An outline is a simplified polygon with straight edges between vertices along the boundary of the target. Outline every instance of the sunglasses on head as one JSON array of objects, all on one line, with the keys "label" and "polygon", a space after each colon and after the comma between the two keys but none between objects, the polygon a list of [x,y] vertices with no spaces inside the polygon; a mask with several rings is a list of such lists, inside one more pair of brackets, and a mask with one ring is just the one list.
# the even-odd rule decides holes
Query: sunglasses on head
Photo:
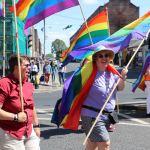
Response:
[{"label": "sunglasses on head", "polygon": [[99,53],[98,58],[108,58],[109,56],[109,54],[100,54]]}]

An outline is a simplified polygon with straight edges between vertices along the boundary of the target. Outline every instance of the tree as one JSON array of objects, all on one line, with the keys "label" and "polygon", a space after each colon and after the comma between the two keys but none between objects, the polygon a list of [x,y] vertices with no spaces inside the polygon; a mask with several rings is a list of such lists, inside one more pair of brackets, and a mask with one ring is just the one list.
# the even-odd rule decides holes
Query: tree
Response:
[{"label": "tree", "polygon": [[63,51],[67,49],[67,47],[64,41],[59,39],[56,39],[56,40],[52,42],[51,51],[51,52],[56,54],[56,58],[59,58],[61,56],[62,52]]}]

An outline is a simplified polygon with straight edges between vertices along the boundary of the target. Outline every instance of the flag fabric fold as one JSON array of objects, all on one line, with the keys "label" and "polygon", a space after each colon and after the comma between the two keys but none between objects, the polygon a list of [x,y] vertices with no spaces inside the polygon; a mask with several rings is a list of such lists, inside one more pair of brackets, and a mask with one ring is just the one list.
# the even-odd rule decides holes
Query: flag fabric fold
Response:
[{"label": "flag fabric fold", "polygon": [[127,48],[131,40],[141,40],[145,37],[147,33],[150,29],[150,11],[143,16],[131,23],[124,27],[107,38],[90,46],[85,47],[83,48],[77,49],[69,53],[68,57],[68,61],[64,63],[66,64],[73,59],[78,59],[80,52],[84,57],[84,52],[87,56],[87,53],[91,53],[93,51],[98,47],[101,45],[105,46],[107,48],[113,49],[114,52],[117,53],[125,48]]},{"label": "flag fabric fold", "polygon": [[146,78],[144,76],[147,69],[150,64],[150,54],[148,54],[146,58],[143,66],[140,74],[136,81],[132,84],[132,92],[136,92],[134,91],[138,88],[142,90],[143,91],[145,91],[146,86],[144,82],[144,78]]},{"label": "flag fabric fold", "polygon": [[[94,16],[93,16],[87,20],[87,26],[84,24],[83,24],[75,35],[71,38],[71,42],[70,46],[62,55],[62,61],[65,62],[67,58],[67,55],[75,49],[78,49],[83,47],[88,46],[92,44],[93,43],[97,43],[97,42],[102,40],[108,37],[109,35],[108,17],[108,12],[106,7],[105,9],[104,9]],[[90,35],[92,37],[90,41]],[[93,41],[92,42],[91,44],[91,40]],[[87,28],[88,25],[88,30]],[[89,33],[88,32],[89,30]]]},{"label": "flag fabric fold", "polygon": [[[25,22],[25,26],[24,28],[26,29],[34,25],[47,17],[65,9],[79,5],[79,4],[78,0],[27,0],[19,0],[17,4],[16,5],[17,15],[21,20]],[[10,7],[11,12],[14,12],[13,7],[14,6]]]},{"label": "flag fabric fold", "polygon": [[[77,130],[78,129],[79,121],[80,117],[81,107],[91,87],[94,81],[97,71],[97,69],[96,64],[92,63],[92,61],[90,61],[84,65],[83,66],[83,67],[78,68],[70,78],[65,81],[63,92],[62,99],[58,101],[55,107],[51,122],[57,124],[57,126],[62,126],[67,129]],[[108,70],[114,74],[117,74],[120,78],[121,76],[113,66],[109,65],[107,69]]]}]

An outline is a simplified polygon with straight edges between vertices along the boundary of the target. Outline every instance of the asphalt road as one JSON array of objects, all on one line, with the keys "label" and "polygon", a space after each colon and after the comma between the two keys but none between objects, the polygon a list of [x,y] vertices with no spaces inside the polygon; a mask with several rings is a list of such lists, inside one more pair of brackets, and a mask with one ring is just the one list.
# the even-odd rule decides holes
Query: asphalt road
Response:
[{"label": "asphalt road", "polygon": [[[111,146],[111,150],[150,150],[149,134],[150,132],[150,119],[145,116],[146,109],[145,108],[145,104],[146,94],[138,89],[134,95],[131,91],[131,83],[128,83],[134,81],[138,73],[133,72],[129,74],[128,81],[125,88],[123,92],[118,92],[118,98],[120,106],[119,113],[120,122],[116,126],[115,132],[109,134],[112,142]],[[84,148],[83,143],[85,136],[80,127],[78,131],[74,132],[70,130],[59,128],[50,122],[53,110],[56,100],[60,98],[62,93],[62,88],[54,90],[53,91],[51,87],[47,87],[51,90],[37,90],[34,95],[37,111],[41,126],[41,150],[83,150]]]}]

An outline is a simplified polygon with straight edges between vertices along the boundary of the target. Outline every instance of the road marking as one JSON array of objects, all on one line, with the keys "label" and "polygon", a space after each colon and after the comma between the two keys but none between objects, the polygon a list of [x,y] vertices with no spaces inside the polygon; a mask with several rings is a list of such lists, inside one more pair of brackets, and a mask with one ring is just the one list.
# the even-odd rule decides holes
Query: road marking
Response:
[{"label": "road marking", "polygon": [[54,110],[54,108],[41,108],[43,109],[37,108],[36,111],[38,113],[52,113]]},{"label": "road marking", "polygon": [[130,116],[125,114],[119,113],[118,115],[122,117],[126,118],[132,121],[137,122],[141,124],[150,125],[150,123],[144,121],[140,119],[134,118]]},{"label": "road marking", "polygon": [[52,119],[50,118],[37,118],[40,120],[45,120],[48,121],[46,120],[50,121]]},{"label": "road marking", "polygon": [[136,126],[143,127],[150,127],[150,124],[140,124],[130,123],[120,122],[117,124],[124,125]]}]

